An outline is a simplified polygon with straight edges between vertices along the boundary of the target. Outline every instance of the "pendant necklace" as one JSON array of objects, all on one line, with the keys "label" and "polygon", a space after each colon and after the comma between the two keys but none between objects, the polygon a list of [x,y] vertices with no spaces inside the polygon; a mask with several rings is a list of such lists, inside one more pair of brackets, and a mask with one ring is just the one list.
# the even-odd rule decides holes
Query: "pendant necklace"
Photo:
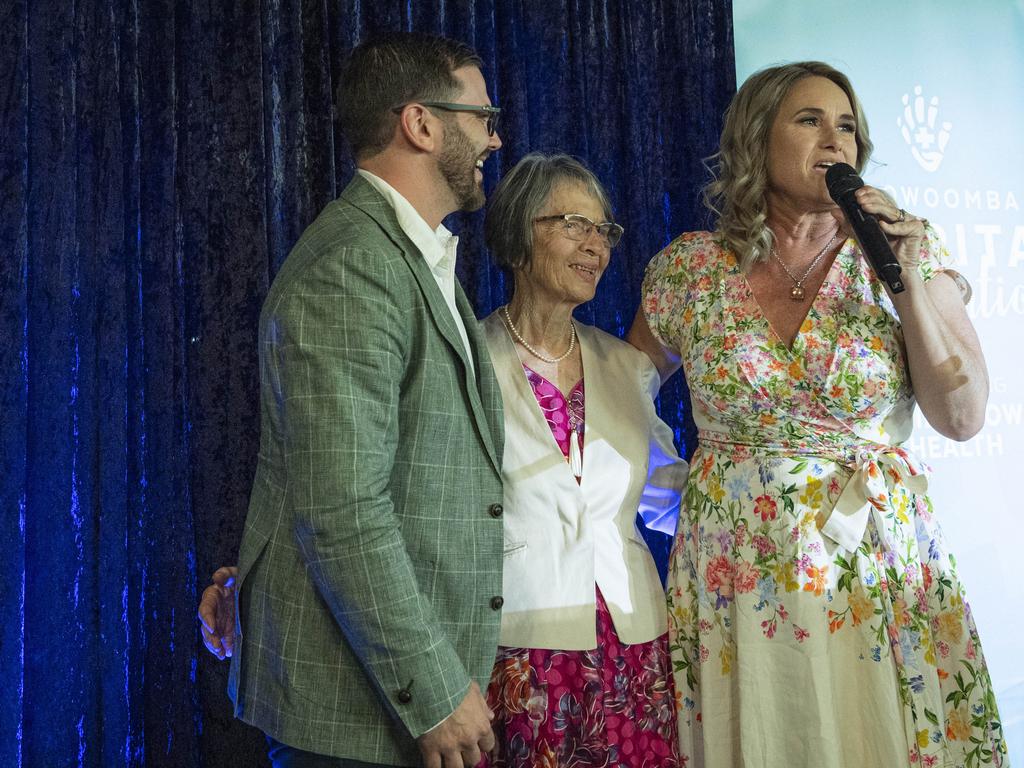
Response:
[{"label": "pendant necklace", "polygon": [[790,291],[790,298],[794,301],[802,301],[805,296],[805,290],[803,284],[814,269],[820,262],[838,237],[838,229],[817,255],[800,278],[796,277],[781,258],[773,245],[771,249],[771,254],[794,283]]}]

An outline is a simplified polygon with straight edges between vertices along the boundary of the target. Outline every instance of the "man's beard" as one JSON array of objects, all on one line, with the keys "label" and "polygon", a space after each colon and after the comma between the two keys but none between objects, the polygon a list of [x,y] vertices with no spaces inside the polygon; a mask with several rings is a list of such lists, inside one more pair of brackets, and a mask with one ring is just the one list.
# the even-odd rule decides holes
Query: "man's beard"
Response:
[{"label": "man's beard", "polygon": [[485,204],[485,196],[481,185],[477,183],[475,176],[476,164],[479,154],[475,151],[469,138],[453,120],[447,121],[441,154],[438,161],[439,169],[456,199],[458,210],[465,211],[476,211]]}]

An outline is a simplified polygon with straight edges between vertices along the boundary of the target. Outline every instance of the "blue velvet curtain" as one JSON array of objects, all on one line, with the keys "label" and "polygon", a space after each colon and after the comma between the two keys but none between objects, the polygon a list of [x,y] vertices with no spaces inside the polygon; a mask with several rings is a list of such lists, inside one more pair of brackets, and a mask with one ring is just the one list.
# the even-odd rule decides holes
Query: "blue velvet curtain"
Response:
[{"label": "blue velvet curtain", "polygon": [[[644,265],[674,234],[706,223],[698,201],[703,158],[714,150],[725,104],[735,89],[730,2],[721,0],[495,0],[184,2],[152,0],[4,1],[0,2],[0,533],[0,766],[254,766],[264,764],[262,736],[232,719],[224,690],[227,669],[201,650],[195,616],[196,597],[214,567],[235,561],[258,447],[256,319],[269,283],[299,233],[347,182],[354,168],[332,116],[332,93],[343,55],[368,32],[402,28],[446,34],[470,42],[481,52],[494,101],[504,107],[503,150],[487,168],[487,186],[529,149],[564,150],[582,157],[607,184],[626,235],[591,305],[579,317],[621,335],[635,312]],[[462,235],[460,277],[481,316],[505,300],[505,284],[483,251],[480,213],[447,222]],[[683,450],[693,448],[685,392],[678,381],[661,395],[662,414],[679,429]]]}]

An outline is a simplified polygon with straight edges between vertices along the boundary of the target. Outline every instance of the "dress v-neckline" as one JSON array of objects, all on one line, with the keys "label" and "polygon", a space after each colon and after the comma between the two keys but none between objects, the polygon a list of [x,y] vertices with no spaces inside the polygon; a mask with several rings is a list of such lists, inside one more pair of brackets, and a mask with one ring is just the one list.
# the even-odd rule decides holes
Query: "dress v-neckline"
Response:
[{"label": "dress v-neckline", "polygon": [[733,265],[734,274],[740,279],[746,294],[746,298],[756,309],[758,314],[766,329],[766,337],[772,337],[790,356],[798,353],[798,346],[803,347],[802,341],[804,334],[804,328],[820,300],[825,288],[830,285],[830,279],[848,243],[844,242],[834,256],[803,317],[791,342],[787,343],[772,323],[755,293],[746,273],[741,269],[738,262]]},{"label": "dress v-neckline", "polygon": [[582,375],[572,386],[568,393],[563,392],[557,384],[538,372],[533,368],[525,363],[521,363],[523,369],[528,371],[553,387],[567,403],[574,393],[580,386],[584,379]]},{"label": "dress v-neckline", "polygon": [[[525,386],[533,403],[533,411],[541,420],[548,438],[554,446],[555,451],[565,459],[568,471],[575,480],[578,487],[582,487],[583,478],[582,471],[582,457],[587,443],[585,426],[577,436],[577,429],[570,428],[571,420],[572,399],[574,394],[584,386],[585,375],[581,375],[567,395],[552,381],[520,361],[520,368],[523,374],[521,381]],[[561,399],[565,410],[568,446],[568,454],[564,454],[545,413],[544,405],[539,400],[530,377],[531,375],[548,384]],[[573,446],[574,440],[577,450],[574,455]],[[581,426],[585,424],[585,418],[580,422]],[[572,467],[575,460],[576,470]]]}]

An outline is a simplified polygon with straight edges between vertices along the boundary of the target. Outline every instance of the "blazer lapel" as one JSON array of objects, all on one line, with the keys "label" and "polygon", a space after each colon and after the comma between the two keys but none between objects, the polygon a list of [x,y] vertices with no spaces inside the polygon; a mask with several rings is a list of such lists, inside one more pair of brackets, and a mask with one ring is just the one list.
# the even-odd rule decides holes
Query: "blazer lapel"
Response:
[{"label": "blazer lapel", "polygon": [[504,427],[501,392],[498,387],[488,348],[473,310],[460,284],[456,281],[456,303],[466,329],[471,351],[475,358],[475,381],[467,370],[466,384],[477,425],[495,468],[500,474],[502,463],[502,452],[504,440]]},{"label": "blazer lapel", "polygon": [[435,324],[444,338],[453,348],[465,368],[470,369],[467,353],[448,306],[422,253],[400,227],[393,208],[365,179],[357,174],[341,195],[344,199],[374,219],[403,254],[423,294],[429,311]]},{"label": "blazer lapel", "polygon": [[[564,465],[564,471],[557,474],[563,493],[580,494],[580,488],[554,438],[524,372],[519,356],[498,314],[494,313],[484,321],[487,337],[496,375],[504,385],[502,391],[504,410],[508,413],[515,413],[521,415],[516,421],[516,434],[511,440],[523,439],[531,441],[543,451],[543,461]],[[586,477],[587,455],[584,450],[584,478]],[[586,395],[589,403],[589,390]]]},{"label": "blazer lapel", "polygon": [[[461,362],[463,375],[477,427],[490,459],[496,471],[501,472],[501,458],[500,449],[503,438],[500,397],[489,364],[489,358],[479,336],[475,314],[457,279],[456,282],[456,304],[464,323],[470,343],[470,352],[466,348],[449,307],[422,253],[399,226],[393,207],[358,173],[342,194],[342,198],[374,219],[403,254],[422,293],[429,312],[437,329]],[[476,376],[469,357],[470,353],[476,358]]]},{"label": "blazer lapel", "polygon": [[606,495],[613,490],[602,487],[608,480],[606,463],[614,457],[627,457],[644,456],[649,449],[644,430],[635,428],[646,421],[646,413],[638,409],[639,401],[627,383],[636,373],[631,360],[598,336],[600,332],[591,327],[578,324],[577,329],[585,376],[586,414],[585,442],[583,455],[584,469],[581,485],[584,495]]},{"label": "blazer lapel", "polygon": [[[577,323],[577,336],[581,354],[585,392],[585,419],[583,453],[583,472],[580,483],[581,492],[585,492],[586,487],[593,484],[593,478],[588,485],[588,478],[594,475],[598,457],[598,450],[587,450],[594,447],[591,438],[602,434],[604,426],[603,415],[609,406],[604,385],[604,378],[601,374],[601,367],[594,357],[595,352],[588,334],[589,328]],[[588,472],[588,456],[591,461]]]}]

